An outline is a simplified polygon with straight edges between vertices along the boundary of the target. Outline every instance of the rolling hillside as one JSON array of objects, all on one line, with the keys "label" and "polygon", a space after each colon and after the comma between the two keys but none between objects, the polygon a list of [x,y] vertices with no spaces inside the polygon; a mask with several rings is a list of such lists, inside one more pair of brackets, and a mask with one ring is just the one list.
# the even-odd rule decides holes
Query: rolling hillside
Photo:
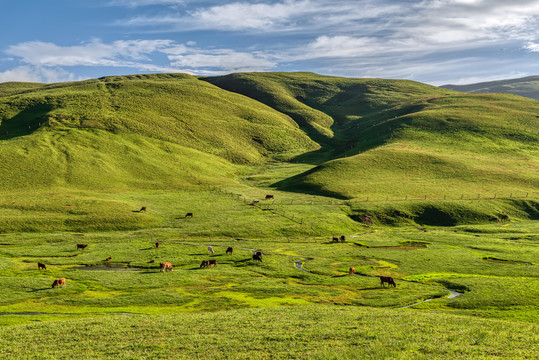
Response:
[{"label": "rolling hillside", "polygon": [[239,170],[237,165],[262,163],[275,156],[285,158],[318,148],[317,144],[304,135],[289,117],[251,99],[227,92],[189,75],[146,75],[129,77],[112,77],[80,82],[45,85],[25,84],[7,84],[0,88],[0,165],[5,171],[0,187],[4,189],[27,186],[66,186],[107,188],[141,186],[166,186],[185,181],[178,176],[177,166],[183,161],[183,166],[191,162],[193,172],[215,178],[226,178]]},{"label": "rolling hillside", "polygon": [[512,95],[495,95],[463,94],[410,81],[370,79],[347,79],[300,73],[294,74],[239,74],[207,79],[212,83],[261,101],[294,118],[308,133],[316,127],[327,129],[320,158],[327,160],[308,172],[279,182],[275,186],[284,190],[315,193],[344,198],[379,197],[398,197],[426,195],[451,196],[504,193],[536,191],[539,185],[539,122],[538,118],[539,102]]},{"label": "rolling hillside", "polygon": [[[516,192],[535,192],[539,185],[539,101],[511,95],[464,94],[411,81],[374,79],[353,79],[323,76],[310,73],[246,73],[216,77],[202,78],[181,74],[122,76],[59,84],[6,83],[0,85],[0,166],[4,170],[0,189],[32,187],[59,187],[86,189],[170,188],[198,182],[211,183],[239,180],[239,176],[261,171],[265,164],[287,161],[312,164],[314,168],[281,178],[273,185],[281,190],[351,199],[372,196],[443,195]],[[187,172],[178,171],[179,166],[187,167]]]},{"label": "rolling hillside", "polygon": [[531,76],[522,78],[502,80],[463,85],[444,85],[441,87],[463,92],[476,93],[508,93],[539,100],[539,76]]}]

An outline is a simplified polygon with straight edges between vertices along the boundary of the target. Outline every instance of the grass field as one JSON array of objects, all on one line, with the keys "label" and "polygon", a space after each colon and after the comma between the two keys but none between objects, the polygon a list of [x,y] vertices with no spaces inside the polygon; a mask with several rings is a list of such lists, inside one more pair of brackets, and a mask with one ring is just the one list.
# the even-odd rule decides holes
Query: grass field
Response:
[{"label": "grass field", "polygon": [[[466,225],[451,227],[368,227],[357,233],[346,233],[346,243],[332,243],[329,237],[298,237],[275,239],[170,236],[171,229],[157,228],[150,231],[65,234],[32,233],[4,235],[0,240],[0,280],[3,291],[0,300],[0,351],[5,358],[25,357],[39,351],[41,358],[72,357],[79,353],[85,358],[117,357],[122,358],[172,357],[245,358],[253,356],[280,358],[302,358],[307,354],[314,358],[482,358],[500,357],[535,358],[537,354],[537,306],[539,302],[538,223],[528,221],[514,221],[508,224]],[[395,277],[397,288],[380,287],[378,275]],[[174,267],[174,272],[161,273],[157,263],[170,260]],[[215,258],[219,266],[200,270],[200,261]],[[68,279],[65,288],[51,288],[52,280],[61,277]],[[251,260],[254,248],[264,253],[262,263]],[[40,338],[31,347],[15,345],[34,337]],[[88,243],[86,250],[76,250],[75,243]],[[37,270],[37,261],[47,263],[47,270]],[[229,245],[235,248],[233,256],[223,253]],[[452,299],[447,289],[462,293]],[[356,275],[348,275],[349,266],[355,266]],[[64,336],[60,348],[53,340]],[[206,248],[213,245],[215,254],[209,255]]]},{"label": "grass field", "polygon": [[[534,359],[538,357],[539,295],[539,181],[537,101],[506,95],[467,95],[408,81],[333,78],[306,73],[271,73],[202,78],[179,74],[112,77],[64,84],[0,83],[0,356],[4,358],[207,358],[344,359],[511,358]],[[393,276],[397,287],[381,287],[379,276]],[[172,262],[174,272],[159,272],[159,262]],[[200,268],[201,261],[217,259],[217,267]],[[51,288],[54,279],[66,278],[66,287]],[[253,250],[262,251],[262,263],[252,259]],[[47,270],[38,270],[37,262],[46,263]],[[224,254],[228,246],[235,247],[232,255]],[[89,244],[85,250],[75,248],[78,243]],[[331,242],[344,234],[346,242]]]}]

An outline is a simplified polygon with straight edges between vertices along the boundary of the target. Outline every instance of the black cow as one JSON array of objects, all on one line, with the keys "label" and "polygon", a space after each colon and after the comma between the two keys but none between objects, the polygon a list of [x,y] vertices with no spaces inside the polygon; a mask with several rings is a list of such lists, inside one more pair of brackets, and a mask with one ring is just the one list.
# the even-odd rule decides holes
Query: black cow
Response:
[{"label": "black cow", "polygon": [[393,278],[391,277],[384,276],[380,276],[381,284],[384,288],[385,287],[385,283],[388,283],[388,287],[392,285],[395,287],[396,287],[396,284]]}]

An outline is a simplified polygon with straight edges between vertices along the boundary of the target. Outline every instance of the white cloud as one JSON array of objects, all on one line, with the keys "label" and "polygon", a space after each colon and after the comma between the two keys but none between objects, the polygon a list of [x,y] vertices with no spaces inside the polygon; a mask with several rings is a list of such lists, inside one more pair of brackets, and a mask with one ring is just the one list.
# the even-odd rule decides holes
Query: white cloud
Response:
[{"label": "white cloud", "polygon": [[195,10],[190,15],[193,21],[197,23],[199,27],[208,27],[227,30],[234,30],[251,29],[260,30],[271,29],[289,23],[291,18],[303,15],[312,12],[309,1],[284,1],[286,2],[269,4],[259,3],[254,4],[244,3],[234,3]]},{"label": "white cloud", "polygon": [[[72,80],[72,75],[61,68],[78,66],[93,67],[119,67],[136,69],[140,71],[151,72],[184,72],[194,74],[218,74],[241,71],[262,71],[274,68],[277,64],[267,55],[261,53],[236,51],[231,49],[201,49],[196,47],[196,43],[191,41],[184,44],[177,44],[170,40],[145,40],[115,41],[111,43],[104,43],[98,40],[73,46],[60,46],[53,43],[34,41],[10,46],[6,52],[25,64],[6,71],[0,74],[1,81],[23,81],[52,82]],[[156,61],[156,57],[161,57],[160,63]]]},{"label": "white cloud", "polygon": [[531,52],[539,52],[539,43],[529,42],[523,47],[527,50]]},{"label": "white cloud", "polygon": [[201,7],[185,12],[170,13],[170,11],[159,15],[145,16],[136,16],[126,20],[118,21],[117,25],[145,27],[169,27],[171,31],[200,30],[247,31],[256,33],[265,32],[294,32],[307,33],[318,29],[332,27],[346,27],[348,23],[364,20],[391,13],[398,14],[402,6],[389,4],[388,0],[368,0],[346,1],[318,0],[284,0],[279,2],[268,1],[244,2],[231,2],[214,6]]},{"label": "white cloud", "polygon": [[170,55],[171,65],[175,67],[181,67],[193,69],[192,71],[198,72],[208,68],[211,69],[217,69],[221,72],[236,72],[261,71],[274,68],[277,64],[263,56],[257,56],[256,54],[241,52],[237,52],[230,50],[216,50],[212,51],[199,52],[182,55]]},{"label": "white cloud", "polygon": [[24,66],[18,66],[0,73],[0,82],[7,82],[11,81],[24,82],[44,82],[48,83],[57,82],[70,81],[77,80],[74,74],[68,72],[60,68],[38,67],[26,65]]},{"label": "white cloud", "polygon": [[106,44],[96,40],[80,45],[63,47],[52,43],[36,41],[22,43],[10,46],[6,52],[11,55],[20,57],[24,63],[43,66],[124,66],[122,59],[139,60],[147,59],[146,55],[168,46],[172,43],[170,40],[148,40],[116,41],[110,44]]}]

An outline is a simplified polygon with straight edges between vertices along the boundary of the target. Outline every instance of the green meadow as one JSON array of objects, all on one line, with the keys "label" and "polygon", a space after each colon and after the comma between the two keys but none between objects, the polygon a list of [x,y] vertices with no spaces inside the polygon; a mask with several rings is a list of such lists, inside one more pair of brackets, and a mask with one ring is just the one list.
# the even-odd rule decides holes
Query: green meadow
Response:
[{"label": "green meadow", "polygon": [[[135,359],[153,358],[398,359],[538,358],[539,354],[539,142],[538,101],[509,94],[465,94],[409,81],[336,78],[307,73],[254,73],[202,78],[181,74],[122,76],[59,84],[0,83],[0,355],[6,359],[106,358]],[[397,287],[381,286],[380,275],[393,277]],[[160,272],[159,262],[170,262],[175,271]],[[66,287],[52,288],[54,279],[66,278]],[[202,260],[217,260],[217,266],[200,268]],[[262,262],[252,259],[253,251],[262,251]],[[331,241],[344,235],[345,242]]]}]

